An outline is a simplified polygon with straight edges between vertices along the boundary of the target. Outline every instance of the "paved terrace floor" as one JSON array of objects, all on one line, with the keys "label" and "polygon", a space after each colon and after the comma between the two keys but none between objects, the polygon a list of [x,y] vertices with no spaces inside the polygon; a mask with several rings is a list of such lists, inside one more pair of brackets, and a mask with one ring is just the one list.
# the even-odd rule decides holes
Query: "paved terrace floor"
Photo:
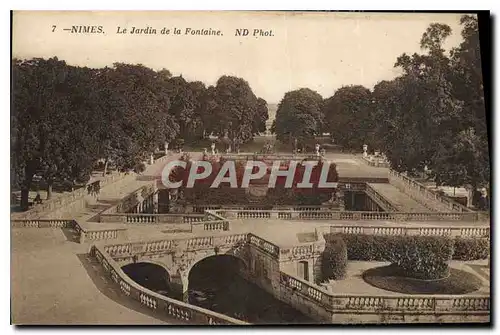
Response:
[{"label": "paved terrace floor", "polygon": [[339,178],[388,178],[389,170],[388,168],[380,167],[374,167],[370,166],[363,161],[361,156],[352,154],[337,153],[325,154],[326,159],[336,164],[338,175],[339,173]]},{"label": "paved terrace floor", "polygon": [[12,322],[18,325],[27,324],[31,325],[68,324],[106,324],[110,325],[121,324],[156,324],[175,323],[167,319],[161,320],[142,307],[139,303],[126,298],[115,288],[111,288],[109,280],[103,276],[100,266],[90,261],[86,256],[90,245],[81,245],[68,240],[67,236],[68,232],[62,229],[39,229],[19,228],[12,231],[11,292]]},{"label": "paved terrace floor", "polygon": [[429,210],[424,206],[419,203],[415,200],[411,198],[406,194],[402,192],[394,186],[390,184],[376,183],[369,183],[370,186],[378,193],[384,197],[401,212],[428,212]]}]

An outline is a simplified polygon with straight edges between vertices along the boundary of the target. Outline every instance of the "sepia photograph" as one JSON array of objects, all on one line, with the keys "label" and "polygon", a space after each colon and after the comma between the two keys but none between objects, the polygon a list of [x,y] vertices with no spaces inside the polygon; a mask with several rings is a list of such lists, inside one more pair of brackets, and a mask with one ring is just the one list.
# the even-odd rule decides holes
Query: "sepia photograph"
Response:
[{"label": "sepia photograph", "polygon": [[491,325],[490,254],[491,135],[490,12],[185,11],[157,11],[11,11],[10,210],[10,319],[12,325],[170,325],[241,326],[264,325]]}]

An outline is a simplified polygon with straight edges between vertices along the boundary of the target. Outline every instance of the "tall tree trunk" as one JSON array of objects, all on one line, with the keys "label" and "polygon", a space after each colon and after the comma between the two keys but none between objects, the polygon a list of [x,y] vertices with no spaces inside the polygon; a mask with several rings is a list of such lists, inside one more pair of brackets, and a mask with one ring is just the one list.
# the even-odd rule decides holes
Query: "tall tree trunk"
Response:
[{"label": "tall tree trunk", "polygon": [[54,179],[51,178],[47,179],[47,193],[46,200],[50,200],[52,196],[53,180]]},{"label": "tall tree trunk", "polygon": [[107,172],[108,162],[108,158],[106,158],[104,163],[103,176],[104,177],[106,176]]},{"label": "tall tree trunk", "polygon": [[29,209],[29,187],[27,187],[23,186],[23,187],[21,190],[21,209],[24,211]]},{"label": "tall tree trunk", "polygon": [[21,188],[21,209],[24,211],[29,209],[29,193],[31,186],[33,178],[34,173],[30,170],[26,168],[25,169],[25,179]]}]

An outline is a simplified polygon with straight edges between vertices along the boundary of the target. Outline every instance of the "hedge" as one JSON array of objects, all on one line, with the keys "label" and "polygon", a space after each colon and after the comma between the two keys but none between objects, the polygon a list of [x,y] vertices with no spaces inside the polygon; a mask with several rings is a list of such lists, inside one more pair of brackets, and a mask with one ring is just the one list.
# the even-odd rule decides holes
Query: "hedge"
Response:
[{"label": "hedge", "polygon": [[330,234],[325,236],[328,244],[333,244],[335,240],[339,237],[343,239],[346,245],[348,259],[352,260],[375,261],[388,261],[401,267],[409,277],[424,279],[435,279],[445,277],[448,273],[448,264],[451,259],[453,251],[453,240],[446,237],[438,236],[403,236],[378,235]]},{"label": "hedge", "polygon": [[321,264],[322,270],[322,280],[325,281],[332,279],[337,280],[345,278],[348,257],[347,256],[347,248],[345,243],[341,236],[334,236],[325,247],[325,249],[322,255],[322,260]]},{"label": "hedge", "polygon": [[[348,234],[326,234],[324,238],[328,241],[335,236],[341,236],[346,243],[349,260],[374,261],[387,261],[390,256],[390,251],[394,246],[395,242],[404,236],[378,235]],[[487,259],[490,252],[490,240],[487,238],[462,238],[458,237],[453,240],[453,252],[452,259],[455,260],[465,261]]]},{"label": "hedge", "polygon": [[456,260],[467,261],[474,260],[487,259],[489,255],[490,251],[490,240],[486,238],[456,238],[454,241],[454,250],[453,259]]}]

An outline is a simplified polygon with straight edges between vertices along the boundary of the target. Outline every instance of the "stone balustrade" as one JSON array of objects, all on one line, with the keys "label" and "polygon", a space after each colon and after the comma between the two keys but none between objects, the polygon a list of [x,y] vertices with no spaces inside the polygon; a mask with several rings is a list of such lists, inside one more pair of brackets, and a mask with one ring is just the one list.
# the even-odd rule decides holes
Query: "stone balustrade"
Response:
[{"label": "stone balustrade", "polygon": [[[223,213],[227,210],[265,211],[269,210],[270,206],[246,205],[248,206],[238,205],[210,205],[197,205],[193,206],[193,213],[203,213],[208,210],[220,215],[224,216]],[[318,211],[339,210],[339,207],[334,205],[308,205],[306,206],[273,206],[271,210],[278,211],[287,211],[291,210],[302,211]]]},{"label": "stone balustrade", "polygon": [[215,220],[211,221],[191,222],[192,230],[193,232],[202,231],[225,231],[229,230],[229,221],[225,220]]},{"label": "stone balustrade", "polygon": [[[115,205],[108,208],[100,213],[100,217],[103,216],[105,220],[109,219],[109,215],[114,214],[126,213],[128,211],[139,204],[140,200],[139,198],[145,199],[152,195],[156,192],[155,183],[150,183],[150,184],[142,186],[135,190],[129,193],[128,195],[121,199],[119,203]],[[101,222],[111,222],[109,221],[101,221],[104,220],[100,218]]]},{"label": "stone balustrade", "polygon": [[34,220],[12,220],[11,224],[13,228],[65,228],[74,229],[79,237],[79,243],[85,243],[85,241],[93,241],[115,239],[121,238],[125,236],[126,230],[125,228],[111,228],[89,229],[82,227],[76,220],[56,219],[38,219]]},{"label": "stone balustrade", "polygon": [[122,213],[118,213],[114,214],[104,214],[100,216],[100,222],[115,223],[142,224],[157,224],[180,223],[190,223],[207,221],[204,215],[192,214],[148,214]]},{"label": "stone balustrade", "polygon": [[454,226],[430,226],[410,227],[406,225],[396,226],[387,226],[366,224],[362,226],[358,225],[354,226],[350,225],[330,225],[330,233],[356,234],[379,235],[401,235],[424,236],[443,236],[469,238],[490,238],[490,227],[486,226],[468,226],[466,227],[462,226],[458,227]]},{"label": "stone balustrade", "polygon": [[220,158],[228,160],[243,160],[247,161],[251,160],[274,161],[282,161],[293,160],[300,161],[305,159],[312,160],[318,160],[321,158],[314,154],[251,154],[245,153],[247,154],[221,154]]},{"label": "stone balustrade", "polygon": [[393,170],[389,170],[389,182],[404,193],[423,205],[431,209],[436,210],[454,212],[473,212],[472,210],[428,188],[407,176]]},{"label": "stone balustrade", "polygon": [[309,211],[277,210],[241,210],[223,209],[215,212],[229,219],[233,218],[250,219],[269,219],[302,220],[349,220],[358,221],[375,220],[404,222],[413,221],[453,221],[476,222],[489,222],[489,213],[484,212],[427,212],[423,213],[409,212],[374,212],[352,211],[331,211],[327,210]]},{"label": "stone balustrade", "polygon": [[74,228],[75,220],[63,219],[29,219],[25,220],[15,219],[10,221],[13,228]]},{"label": "stone balustrade", "polygon": [[449,295],[392,295],[388,296],[378,295],[355,295],[337,294],[330,292],[319,286],[304,280],[280,271],[280,296],[283,301],[288,301],[289,292],[299,295],[306,300],[316,309],[316,315],[323,315],[325,319],[330,318],[336,313],[344,313],[372,312],[377,314],[382,313],[413,313],[413,312],[434,314],[447,313],[463,314],[467,313],[476,312],[482,313],[488,316],[490,309],[490,297],[486,295],[463,295],[459,296]]},{"label": "stone balustrade", "polygon": [[365,189],[366,194],[372,198],[384,211],[393,212],[397,212],[398,208],[393,205],[387,198],[375,190],[367,183]]},{"label": "stone balustrade", "polygon": [[[16,219],[36,219],[46,215],[51,212],[68,205],[88,195],[88,190],[87,192],[86,186],[74,190],[71,192],[66,192],[59,196],[53,198],[49,200],[45,200],[42,204],[37,204],[27,211],[22,213],[15,213]],[[116,173],[114,174],[107,175],[100,180],[100,186],[103,187],[110,184],[122,179],[127,178],[132,178],[133,176],[129,175],[129,176],[124,173]]]},{"label": "stone balustrade", "polygon": [[364,162],[370,166],[377,167],[391,168],[390,167],[390,163],[385,159],[381,157],[370,156],[368,157],[363,156],[362,158]]},{"label": "stone balustrade", "polygon": [[199,307],[192,305],[161,295],[141,286],[125,275],[117,263],[105,251],[94,245],[91,250],[91,255],[97,259],[104,269],[106,273],[112,280],[112,284],[115,286],[127,297],[137,301],[146,308],[152,310],[165,317],[173,318],[182,322],[189,324],[220,325],[245,325],[245,322]]},{"label": "stone balustrade", "polygon": [[258,236],[251,233],[249,233],[248,236],[248,241],[250,245],[254,246],[276,258],[279,258],[280,252],[280,248],[276,245]]},{"label": "stone balustrade", "polygon": [[120,243],[107,245],[102,248],[112,257],[116,259],[127,258],[138,254],[143,255],[161,254],[184,249],[188,251],[193,251],[209,249],[216,247],[231,247],[238,243],[247,242],[248,238],[248,234],[234,234],[230,235],[198,237],[175,239]]}]

